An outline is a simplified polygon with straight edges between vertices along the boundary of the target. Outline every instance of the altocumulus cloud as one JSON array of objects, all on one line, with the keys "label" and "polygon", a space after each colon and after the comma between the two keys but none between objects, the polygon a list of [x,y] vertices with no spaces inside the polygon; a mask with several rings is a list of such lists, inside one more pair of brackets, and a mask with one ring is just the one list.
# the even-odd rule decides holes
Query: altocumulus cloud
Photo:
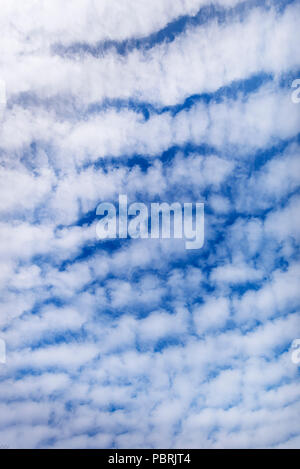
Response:
[{"label": "altocumulus cloud", "polygon": [[[300,106],[291,100],[293,81],[300,77],[299,30],[300,1],[284,0],[252,1],[164,0],[154,1],[112,0],[20,1],[12,0],[1,5],[1,78],[6,84],[6,110],[1,113],[0,144],[0,260],[1,297],[0,338],[6,345],[6,363],[0,363],[0,443],[13,448],[163,448],[300,447],[300,423],[299,368],[291,359],[291,343],[300,336],[299,196]],[[100,243],[96,238],[96,208],[100,201],[116,201],[119,194],[127,194],[129,201],[205,202],[205,244],[200,251],[186,251],[183,240],[118,240]]]}]

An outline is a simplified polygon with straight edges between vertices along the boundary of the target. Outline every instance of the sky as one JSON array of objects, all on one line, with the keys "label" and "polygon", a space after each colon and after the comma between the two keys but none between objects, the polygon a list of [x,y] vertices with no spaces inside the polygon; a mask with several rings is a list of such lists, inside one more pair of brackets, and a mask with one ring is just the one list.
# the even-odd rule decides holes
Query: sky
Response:
[{"label": "sky", "polygon": [[[291,86],[300,76],[299,32],[300,4],[299,0],[138,0],[2,0],[0,16],[0,78],[6,85],[6,108],[1,110],[0,135],[0,340],[6,344],[6,363],[0,363],[0,447],[20,448],[300,448],[300,410],[299,363],[292,360],[291,343],[300,336],[299,240],[300,222],[300,93]],[[129,203],[176,202],[205,203],[205,243],[200,250],[187,250],[182,239],[121,239],[101,241],[96,237],[96,208],[100,202],[116,203],[120,194],[127,195]]]}]

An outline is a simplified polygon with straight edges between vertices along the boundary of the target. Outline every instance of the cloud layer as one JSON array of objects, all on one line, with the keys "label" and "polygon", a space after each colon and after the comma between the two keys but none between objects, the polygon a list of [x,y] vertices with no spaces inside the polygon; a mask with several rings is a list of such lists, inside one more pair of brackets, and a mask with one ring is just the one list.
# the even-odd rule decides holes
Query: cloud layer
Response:
[{"label": "cloud layer", "polygon": [[[291,343],[300,336],[299,197],[300,105],[293,103],[291,83],[299,76],[299,1],[246,1],[164,0],[148,2],[75,0],[62,2],[12,0],[3,6],[1,17],[1,79],[6,82],[7,108],[1,113],[0,142],[0,279],[1,293],[0,338],[6,341],[6,364],[0,364],[0,444],[15,448],[262,448],[300,447],[299,367],[291,359]],[[187,251],[182,240],[130,240],[99,242],[96,237],[96,206],[103,201],[116,202],[119,194],[127,194],[129,202],[205,202],[205,245],[200,251]]]}]

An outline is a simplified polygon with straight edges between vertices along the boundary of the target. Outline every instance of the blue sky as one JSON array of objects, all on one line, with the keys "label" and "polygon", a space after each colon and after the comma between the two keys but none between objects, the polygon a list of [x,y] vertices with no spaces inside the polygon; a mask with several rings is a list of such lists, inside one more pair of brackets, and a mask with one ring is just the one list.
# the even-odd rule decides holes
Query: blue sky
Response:
[{"label": "blue sky", "polygon": [[[0,444],[16,448],[267,448],[300,447],[299,398],[299,366],[291,361],[291,343],[300,336],[299,303],[300,105],[292,101],[292,82],[300,77],[299,28],[300,1],[271,0],[261,1],[155,0],[77,0],[27,1],[9,0],[1,9],[0,79],[6,82],[7,104],[0,127],[0,241],[0,336],[7,348],[6,364],[0,364]],[[96,237],[96,207],[101,201],[117,202],[119,194],[127,194],[129,202],[205,202],[205,244],[201,250],[187,251],[183,240],[126,239],[101,242]]]}]

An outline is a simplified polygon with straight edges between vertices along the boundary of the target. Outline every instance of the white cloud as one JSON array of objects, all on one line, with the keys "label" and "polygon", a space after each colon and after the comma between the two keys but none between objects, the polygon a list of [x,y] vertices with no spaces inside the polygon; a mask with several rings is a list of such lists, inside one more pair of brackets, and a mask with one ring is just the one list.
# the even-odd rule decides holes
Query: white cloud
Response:
[{"label": "white cloud", "polygon": [[[12,0],[3,4],[1,19],[1,79],[6,79],[8,104],[1,126],[0,269],[1,291],[1,339],[7,342],[7,363],[1,367],[0,442],[13,448],[60,447],[152,447],[157,448],[284,447],[299,446],[299,404],[297,382],[298,367],[291,360],[290,344],[300,334],[299,311],[299,181],[298,144],[289,142],[299,134],[299,107],[292,103],[288,79],[300,65],[297,50],[299,3],[286,4],[283,12],[250,4],[241,18],[227,16],[225,23],[210,20],[199,26],[188,26],[171,41],[156,42],[151,48],[135,47],[122,56],[112,48],[98,57],[83,52],[81,56],[57,56],[51,46],[79,42],[92,47],[99,41],[146,38],[183,14],[194,15],[207,0],[143,1],[124,0],[94,2],[87,0],[65,1],[63,9],[59,1]],[[187,252],[181,240],[126,240],[110,249],[110,244],[96,242],[95,223],[91,214],[99,201],[116,199],[119,193],[126,193],[130,201],[168,200],[203,201],[208,205],[204,249],[195,253]],[[129,99],[128,107],[114,105],[92,110],[87,105],[106,98]],[[142,100],[156,106],[181,105],[177,108],[160,112],[149,107],[149,119],[139,112]],[[219,98],[185,101],[189,96],[218,91]],[[215,3],[227,9],[237,4],[237,0]],[[272,74],[266,82],[250,78]],[[246,80],[240,87],[235,80]]]},{"label": "white cloud", "polygon": [[28,91],[33,91],[43,97],[71,94],[86,102],[100,101],[104,98],[133,98],[166,105],[179,103],[192,94],[214,91],[234,80],[245,78],[262,70],[268,73],[279,73],[299,66],[296,37],[298,29],[297,20],[300,6],[296,3],[286,7],[283,15],[279,16],[275,9],[266,10],[254,8],[241,23],[238,18],[220,25],[215,22],[190,29],[170,43],[158,45],[149,51],[133,50],[125,59],[112,53],[100,58],[85,56],[82,61],[72,60],[51,55],[46,52],[33,49],[32,54],[20,54],[17,63],[11,62],[9,52],[12,46],[4,53],[5,63],[2,73],[7,83],[8,95]]}]

